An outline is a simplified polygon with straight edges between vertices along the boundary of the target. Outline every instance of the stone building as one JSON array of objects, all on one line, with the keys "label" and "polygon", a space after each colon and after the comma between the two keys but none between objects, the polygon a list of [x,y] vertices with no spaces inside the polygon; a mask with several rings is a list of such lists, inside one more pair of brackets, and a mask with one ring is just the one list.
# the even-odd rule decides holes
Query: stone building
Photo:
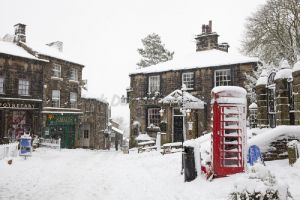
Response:
[{"label": "stone building", "polygon": [[111,135],[110,133],[111,141],[111,146],[109,147],[114,148],[116,149],[114,150],[120,150],[122,146],[123,142],[123,137],[124,131],[120,129],[120,124],[115,121],[111,119],[110,120],[110,124],[109,124],[111,127]]},{"label": "stone building", "polygon": [[[50,43],[46,45],[34,45],[26,41],[26,25],[18,23],[14,26],[15,30],[14,35],[7,35],[2,39],[6,45],[14,46],[16,49],[6,48],[8,56],[7,61],[3,61],[5,69],[11,65],[10,73],[6,73],[8,84],[6,89],[11,90],[10,94],[7,90],[7,94],[15,98],[17,93],[17,79],[12,81],[13,77],[22,78],[23,90],[27,89],[35,91],[26,91],[22,98],[22,105],[33,105],[32,101],[38,106],[37,117],[34,117],[32,121],[37,120],[41,121],[38,126],[40,128],[35,128],[35,133],[47,137],[61,137],[61,146],[64,148],[73,148],[79,145],[79,117],[82,113],[80,109],[81,89],[84,84],[82,80],[82,70],[84,65],[67,56],[62,52],[63,48],[63,43],[58,41]],[[21,67],[16,71],[17,65]],[[17,53],[21,55],[15,56],[13,55]],[[25,104],[25,102],[32,103],[32,104]],[[33,100],[23,100],[27,98]]]},{"label": "stone building", "polygon": [[109,110],[109,106],[107,102],[104,102],[94,98],[81,98],[81,107],[83,114],[80,119],[80,129],[81,133],[79,137],[79,147],[95,149],[108,149],[108,144],[110,140],[109,135],[105,131],[108,127],[109,116],[110,116]]},{"label": "stone building", "polygon": [[0,138],[6,137],[14,140],[25,132],[29,132],[39,134],[41,130],[40,128],[42,123],[41,114],[43,95],[43,67],[49,62],[37,58],[27,52],[15,43],[11,42],[0,41]]},{"label": "stone building", "polygon": [[211,109],[210,103],[212,87],[226,85],[244,86],[246,79],[245,73],[251,74],[257,68],[258,59],[228,53],[229,44],[225,43],[218,44],[218,35],[212,31],[212,24],[210,21],[208,25],[202,25],[202,33],[196,36],[196,52],[182,59],[176,59],[148,67],[144,68],[138,69],[130,74],[130,87],[127,92],[130,111],[130,128],[131,146],[134,146],[134,138],[141,132],[147,132],[150,136],[155,137],[157,132],[151,133],[151,124],[161,127],[162,135],[162,142],[175,142],[198,137],[210,128],[209,124],[211,119],[210,115]]},{"label": "stone building", "polygon": [[292,68],[286,60],[284,60],[280,63],[279,70],[276,71],[274,70],[268,73],[264,70],[257,82],[256,87],[258,109],[257,113],[257,117],[258,127],[262,128],[267,127],[275,128],[278,125],[299,125],[300,121],[299,90],[299,85],[300,81],[299,78],[300,64],[299,60]]}]

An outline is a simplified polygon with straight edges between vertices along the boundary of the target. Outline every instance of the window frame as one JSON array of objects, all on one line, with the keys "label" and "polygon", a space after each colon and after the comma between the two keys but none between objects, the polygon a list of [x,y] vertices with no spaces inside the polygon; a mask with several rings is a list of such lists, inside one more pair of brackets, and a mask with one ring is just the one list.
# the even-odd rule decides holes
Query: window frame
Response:
[{"label": "window frame", "polygon": [[[60,108],[60,90],[52,90],[52,107]],[[58,91],[56,92],[58,92],[58,97],[54,96],[54,92]]]},{"label": "window frame", "polygon": [[[75,92],[70,92],[70,108],[77,108],[78,96],[79,95]],[[72,98],[72,95],[76,95],[74,97],[76,98]]]},{"label": "window frame", "polygon": [[[61,65],[57,64],[53,64],[52,73],[53,71],[53,77],[57,78],[61,78],[61,67],[62,69]],[[57,68],[55,67],[59,67],[59,71]]]},{"label": "window frame", "polygon": [[[147,111],[147,123],[149,127],[150,125],[151,124],[155,124],[153,125],[159,126],[161,119],[160,114],[159,110],[160,112],[160,108],[155,107],[153,108],[148,108]],[[150,120],[157,120],[157,122],[154,122]],[[153,118],[153,116],[156,116],[156,118]]]},{"label": "window frame", "polygon": [[[148,79],[148,93],[151,94],[156,92],[160,92],[160,75],[151,75],[153,76],[149,76]],[[152,90],[155,86],[157,90]],[[158,82],[154,83],[153,82],[154,80]]]},{"label": "window frame", "polygon": [[[89,130],[86,130],[86,128],[83,132],[83,138],[85,139],[89,139]],[[86,136],[87,136],[87,137],[86,138]]]},{"label": "window frame", "polygon": [[[181,76],[182,80],[182,85],[184,84],[186,85],[186,89],[189,90],[194,90],[195,84],[195,73],[193,72],[182,72],[182,78]],[[188,78],[191,78],[191,80],[185,80],[184,76],[186,75],[187,75],[191,76]],[[191,85],[192,85],[192,87],[188,87]],[[184,82],[188,82],[187,84]]]},{"label": "window frame", "polygon": [[[214,85],[215,87],[220,86],[229,86],[232,85],[232,78],[231,69],[229,68],[225,68],[223,69],[219,69],[214,71]],[[222,84],[222,85],[221,84],[217,85],[217,73],[220,72],[228,72],[227,76],[229,76],[229,81],[227,78],[227,80],[222,80],[222,83],[224,83],[224,81],[228,82],[227,83],[227,85]],[[219,79],[219,83],[221,83],[220,81]],[[224,76],[223,74],[222,76]]]},{"label": "window frame", "polygon": [[30,84],[29,80],[22,78],[18,80],[18,95],[23,96],[30,96],[29,89],[30,91]]},{"label": "window frame", "polygon": [[74,68],[71,69],[71,73],[69,79],[69,80],[74,81],[78,81],[78,69]]}]

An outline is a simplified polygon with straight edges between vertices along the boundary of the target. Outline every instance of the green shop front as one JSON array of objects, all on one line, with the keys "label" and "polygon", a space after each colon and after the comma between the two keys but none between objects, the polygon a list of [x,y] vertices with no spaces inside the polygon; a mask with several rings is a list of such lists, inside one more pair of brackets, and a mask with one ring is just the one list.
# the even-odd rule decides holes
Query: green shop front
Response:
[{"label": "green shop front", "polygon": [[78,115],[61,113],[62,114],[46,114],[46,126],[43,131],[43,136],[46,138],[52,138],[56,139],[60,138],[61,140],[61,148],[75,148],[75,145],[76,133],[78,129]]}]

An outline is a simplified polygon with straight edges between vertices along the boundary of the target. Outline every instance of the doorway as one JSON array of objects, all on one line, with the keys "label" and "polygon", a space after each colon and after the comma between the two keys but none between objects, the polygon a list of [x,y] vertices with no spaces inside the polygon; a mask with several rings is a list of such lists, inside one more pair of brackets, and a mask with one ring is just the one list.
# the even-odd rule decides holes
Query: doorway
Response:
[{"label": "doorway", "polygon": [[184,126],[183,120],[184,122],[184,117],[180,110],[181,109],[175,109],[174,107],[173,112],[173,142],[183,142]]}]

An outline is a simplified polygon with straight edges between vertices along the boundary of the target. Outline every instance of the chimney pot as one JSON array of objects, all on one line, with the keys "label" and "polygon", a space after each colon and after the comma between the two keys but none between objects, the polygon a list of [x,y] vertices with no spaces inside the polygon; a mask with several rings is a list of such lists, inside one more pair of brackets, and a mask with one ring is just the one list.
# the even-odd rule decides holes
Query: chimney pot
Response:
[{"label": "chimney pot", "polygon": [[212,20],[209,20],[209,33],[213,32],[212,31]]},{"label": "chimney pot", "polygon": [[14,26],[15,29],[14,42],[18,42],[20,41],[25,43],[26,41],[26,25],[24,24],[19,23],[15,25]]},{"label": "chimney pot", "polygon": [[202,24],[202,33],[205,33],[205,24]]}]

